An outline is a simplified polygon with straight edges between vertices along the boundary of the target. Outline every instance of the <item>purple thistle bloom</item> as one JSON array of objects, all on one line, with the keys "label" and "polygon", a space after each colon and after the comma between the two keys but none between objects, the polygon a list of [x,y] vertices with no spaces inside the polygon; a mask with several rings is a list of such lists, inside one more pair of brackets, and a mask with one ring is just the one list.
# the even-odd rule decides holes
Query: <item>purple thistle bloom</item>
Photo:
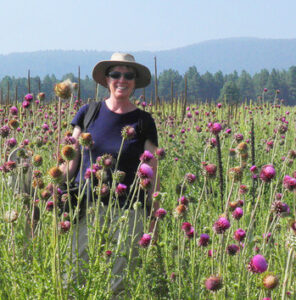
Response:
[{"label": "purple thistle bloom", "polygon": [[186,235],[189,239],[194,237],[195,231],[194,232],[194,228],[192,225],[189,230],[185,232]]},{"label": "purple thistle bloom", "polygon": [[243,241],[246,235],[246,232],[242,229],[241,228],[237,229],[234,233],[234,239],[240,242]]},{"label": "purple thistle bloom", "polygon": [[12,106],[10,109],[10,113],[13,115],[17,115],[18,113],[18,108],[16,106]]},{"label": "purple thistle bloom", "polygon": [[33,95],[31,94],[26,94],[24,98],[25,98],[26,101],[31,101],[33,99]]},{"label": "purple thistle bloom", "polygon": [[159,208],[155,213],[155,217],[161,219],[162,219],[166,216],[167,212],[165,209],[161,208]]},{"label": "purple thistle bloom", "polygon": [[146,149],[140,157],[140,160],[143,162],[148,162],[154,158],[154,155],[149,151],[147,150]]},{"label": "purple thistle bloom", "polygon": [[220,123],[212,123],[214,124],[209,123],[211,124],[209,127],[211,132],[216,135],[220,133],[222,129],[222,127]]},{"label": "purple thistle bloom", "polygon": [[200,237],[198,244],[199,246],[203,246],[206,247],[208,245],[210,238],[208,234],[201,234]]},{"label": "purple thistle bloom", "polygon": [[292,177],[288,176],[290,175],[285,175],[287,176],[284,176],[283,183],[284,187],[290,191],[293,191],[296,187],[296,178]]},{"label": "purple thistle bloom", "polygon": [[248,267],[249,271],[253,272],[254,273],[262,273],[266,271],[268,267],[268,263],[267,263],[265,258],[262,255],[258,254],[259,255],[255,255],[250,261]]},{"label": "purple thistle bloom", "polygon": [[222,278],[217,276],[212,276],[207,279],[206,278],[205,285],[206,289],[214,292],[222,288]]},{"label": "purple thistle bloom", "polygon": [[5,125],[1,127],[0,130],[0,136],[4,138],[5,138],[9,135],[10,131],[10,130],[9,126]]},{"label": "purple thistle bloom", "polygon": [[91,175],[92,173],[94,177],[94,174],[95,176],[96,170],[89,168],[87,168],[85,172],[84,177],[86,179],[90,179],[92,175]]},{"label": "purple thistle bloom", "polygon": [[187,182],[191,184],[195,182],[196,178],[196,175],[195,175],[191,173],[187,173],[185,176]]},{"label": "purple thistle bloom", "polygon": [[22,103],[22,107],[24,108],[28,108],[30,106],[30,102],[26,100],[25,99]]},{"label": "purple thistle bloom", "polygon": [[17,143],[16,139],[15,138],[11,138],[7,140],[7,145],[11,148],[15,147]]},{"label": "purple thistle bloom", "polygon": [[232,244],[228,246],[226,250],[228,254],[232,256],[236,254],[239,250],[239,246],[235,244]]},{"label": "purple thistle bloom", "polygon": [[125,184],[119,183],[116,188],[116,193],[120,196],[124,195],[126,191],[127,187]]},{"label": "purple thistle bloom", "polygon": [[182,197],[178,199],[179,204],[188,205],[189,201],[188,198],[187,198],[184,196],[182,196]]},{"label": "purple thistle bloom", "polygon": [[234,219],[239,220],[243,215],[243,209],[239,207],[238,207],[233,211],[232,215]]},{"label": "purple thistle bloom", "polygon": [[250,167],[250,171],[253,173],[257,171],[257,167],[254,165]]},{"label": "purple thistle bloom", "polygon": [[152,167],[151,167],[147,164],[143,163],[143,165],[142,163],[139,169],[138,174],[140,178],[152,178],[153,176],[153,171]]},{"label": "purple thistle bloom", "polygon": [[261,170],[260,175],[261,180],[265,182],[269,182],[275,177],[276,173],[275,169],[274,169],[273,165],[269,165],[271,164],[263,166]]},{"label": "purple thistle bloom", "polygon": [[187,222],[183,222],[182,227],[181,227],[184,232],[185,230],[185,233],[190,231],[191,227],[192,227],[191,223]]},{"label": "purple thistle bloom", "polygon": [[143,234],[143,235],[139,242],[139,245],[144,248],[148,247],[151,241],[151,235],[149,234]]},{"label": "purple thistle bloom", "polygon": [[223,234],[228,228],[229,230],[230,224],[230,223],[226,218],[222,217],[221,217],[214,223],[213,228],[213,230],[218,234]]}]

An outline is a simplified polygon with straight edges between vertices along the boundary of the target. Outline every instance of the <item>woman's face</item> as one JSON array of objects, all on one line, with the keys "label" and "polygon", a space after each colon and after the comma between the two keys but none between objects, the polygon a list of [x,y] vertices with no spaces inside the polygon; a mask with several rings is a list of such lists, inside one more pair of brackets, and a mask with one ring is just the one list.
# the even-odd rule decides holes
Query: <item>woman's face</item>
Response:
[{"label": "woman's face", "polygon": [[[112,78],[109,76],[105,77],[110,91],[111,96],[112,96],[118,99],[128,99],[134,90],[135,88],[135,79],[129,80],[125,78],[125,77],[121,75],[120,78],[116,79]],[[111,72],[130,73],[130,72],[134,73],[134,69],[124,66],[118,66],[114,67],[109,70],[109,75]]]}]

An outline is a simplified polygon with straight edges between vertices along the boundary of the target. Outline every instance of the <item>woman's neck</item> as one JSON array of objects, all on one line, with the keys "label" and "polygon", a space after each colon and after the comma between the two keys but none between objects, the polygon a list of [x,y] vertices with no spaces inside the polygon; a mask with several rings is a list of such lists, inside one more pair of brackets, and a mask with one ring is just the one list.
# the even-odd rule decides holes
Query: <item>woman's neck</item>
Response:
[{"label": "woman's neck", "polygon": [[126,113],[134,110],[138,108],[132,103],[131,103],[129,99],[117,99],[110,97],[109,98],[105,100],[106,106],[107,104],[108,109],[116,113]]}]

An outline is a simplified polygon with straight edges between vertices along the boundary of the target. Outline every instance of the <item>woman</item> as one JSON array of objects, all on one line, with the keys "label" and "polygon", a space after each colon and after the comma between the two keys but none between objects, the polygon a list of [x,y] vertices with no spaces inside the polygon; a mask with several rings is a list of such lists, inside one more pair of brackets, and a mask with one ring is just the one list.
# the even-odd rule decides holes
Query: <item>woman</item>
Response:
[{"label": "woman", "polygon": [[[93,141],[93,146],[84,149],[82,160],[83,164],[82,168],[82,172],[77,174],[75,180],[78,184],[83,179],[88,169],[97,159],[107,154],[112,156],[115,160],[118,159],[119,151],[121,147],[122,137],[122,129],[126,126],[130,126],[134,129],[135,134],[132,138],[125,140],[121,150],[119,159],[117,163],[117,169],[125,173],[125,177],[121,183],[122,185],[128,187],[125,191],[117,196],[115,205],[119,207],[118,215],[122,214],[121,210],[134,207],[130,201],[135,201],[137,194],[142,207],[137,213],[137,217],[135,220],[135,212],[131,208],[129,212],[129,232],[130,234],[135,221],[135,233],[138,241],[143,231],[143,227],[142,220],[146,202],[143,190],[139,193],[135,193],[135,197],[131,200],[131,194],[129,189],[134,181],[140,161],[140,156],[146,149],[155,154],[158,144],[155,124],[150,114],[146,113],[146,127],[148,127],[144,135],[140,132],[139,121],[143,113],[130,101],[130,97],[136,88],[142,88],[146,86],[150,83],[151,75],[149,69],[135,61],[134,57],[130,54],[114,53],[109,61],[100,61],[94,68],[93,73],[94,80],[108,89],[110,93],[109,98],[102,102],[99,112],[86,130],[91,134]],[[78,242],[79,248],[78,250],[80,259],[88,260],[88,256],[86,251],[88,242],[87,237],[86,216],[79,223]],[[83,121],[88,109],[88,105],[84,105],[78,112],[71,123],[74,126],[73,137],[78,141],[82,135]],[[121,275],[126,265],[126,259],[120,257],[115,263],[113,269],[113,274],[117,275]],[[116,294],[123,288],[122,280],[122,276],[111,282],[113,293]],[[76,157],[76,159],[70,163],[69,172],[70,177],[74,175],[79,166],[80,157]],[[104,220],[110,197],[100,197],[104,207],[100,212],[100,218]],[[156,169],[156,159],[153,157],[149,163],[155,172]],[[147,203],[151,203],[151,195],[153,188],[149,190]],[[154,221],[152,220],[150,226],[150,232],[154,231]],[[155,174],[151,181],[151,187],[155,187]],[[112,177],[110,175],[107,179],[107,183],[111,186]],[[80,146],[77,141],[75,146],[79,154],[80,152]],[[152,214],[159,206],[154,203]],[[91,189],[88,195],[95,195]],[[88,201],[93,200],[89,196]],[[67,170],[64,165],[64,172]],[[133,257],[136,253],[136,249],[133,254]],[[114,236],[118,236],[118,231]]]}]

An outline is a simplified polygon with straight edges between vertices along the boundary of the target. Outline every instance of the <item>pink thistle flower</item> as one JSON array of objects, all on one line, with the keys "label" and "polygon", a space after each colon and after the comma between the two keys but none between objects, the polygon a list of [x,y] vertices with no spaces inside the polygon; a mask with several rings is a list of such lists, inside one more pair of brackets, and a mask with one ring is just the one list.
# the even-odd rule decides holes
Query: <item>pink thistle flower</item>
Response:
[{"label": "pink thistle flower", "polygon": [[210,238],[208,234],[201,234],[200,237],[198,244],[200,246],[206,247],[208,245]]},{"label": "pink thistle flower", "polygon": [[243,215],[243,209],[239,207],[235,208],[235,209],[232,214],[233,218],[237,220],[241,220],[240,219]]},{"label": "pink thistle flower", "polygon": [[109,257],[112,255],[112,251],[110,250],[106,250],[105,253],[106,256]]},{"label": "pink thistle flower", "polygon": [[147,150],[146,149],[140,157],[140,160],[143,162],[147,162],[151,161],[154,157],[154,155],[149,151]]},{"label": "pink thistle flower", "polygon": [[124,195],[126,191],[127,187],[125,184],[119,183],[116,188],[116,191],[115,192],[120,196]]},{"label": "pink thistle flower", "polygon": [[33,95],[31,94],[26,94],[24,98],[25,100],[29,101],[33,100]]},{"label": "pink thistle flower", "polygon": [[271,164],[263,166],[261,170],[260,175],[261,180],[267,183],[269,182],[275,177],[276,173],[275,169],[274,169],[273,165],[269,165]]},{"label": "pink thistle flower", "polygon": [[217,146],[217,139],[215,138],[211,138],[210,141],[210,145],[212,148]]},{"label": "pink thistle flower", "polygon": [[217,105],[218,108],[221,108],[222,106],[221,102],[220,104],[219,102]]},{"label": "pink thistle flower", "polygon": [[216,176],[217,166],[214,164],[208,164],[204,166],[204,169],[206,173],[206,176],[210,178],[215,178]]},{"label": "pink thistle flower", "polygon": [[13,115],[17,115],[18,113],[18,108],[16,106],[12,106],[10,109],[10,113]]},{"label": "pink thistle flower", "polygon": [[162,219],[166,216],[167,212],[165,209],[161,208],[159,208],[155,213],[155,217],[161,219]]},{"label": "pink thistle flower", "polygon": [[189,239],[194,237],[195,231],[194,232],[194,228],[192,225],[189,230],[185,232],[186,235]]},{"label": "pink thistle flower", "polygon": [[185,176],[186,181],[191,184],[195,182],[196,178],[196,175],[195,175],[191,173],[187,173]]},{"label": "pink thistle flower", "polygon": [[202,132],[202,128],[198,126],[195,127],[195,128],[197,132],[200,132],[198,133]]},{"label": "pink thistle flower", "polygon": [[266,260],[262,255],[258,254],[259,255],[255,255],[250,261],[248,266],[248,270],[254,273],[262,273],[266,271],[268,267],[268,264]]},{"label": "pink thistle flower", "polygon": [[67,221],[62,221],[59,223],[59,227],[61,232],[64,233],[68,232],[70,229],[71,225],[70,221],[65,220]]},{"label": "pink thistle flower", "polygon": [[234,239],[240,242],[243,241],[246,235],[246,232],[242,229],[241,228],[237,229],[234,233]]},{"label": "pink thistle flower", "polygon": [[141,178],[152,178],[153,176],[153,171],[152,166],[151,168],[148,164],[142,163],[140,167],[138,172],[138,176]]},{"label": "pink thistle flower", "polygon": [[50,200],[51,201],[47,201],[46,206],[46,210],[48,211],[52,211],[53,209],[54,202]]},{"label": "pink thistle flower", "polygon": [[214,123],[209,126],[211,132],[216,135],[220,133],[222,129],[222,127],[220,123]]},{"label": "pink thistle flower", "polygon": [[264,88],[263,92],[267,92],[269,90],[266,88]]},{"label": "pink thistle flower", "polygon": [[290,191],[291,191],[295,190],[296,186],[296,178],[292,177],[289,176],[289,175],[285,175],[287,176],[284,176],[283,183],[284,187]]},{"label": "pink thistle flower", "polygon": [[218,234],[223,234],[226,230],[230,228],[230,223],[226,218],[222,217],[221,217],[214,223],[213,228],[213,230]]},{"label": "pink thistle flower", "polygon": [[189,201],[188,198],[187,198],[184,196],[182,196],[182,197],[178,199],[178,201],[179,203],[184,205],[188,205]]},{"label": "pink thistle flower", "polygon": [[250,167],[250,171],[253,173],[257,171],[257,167],[254,165]]},{"label": "pink thistle flower", "polygon": [[239,250],[239,246],[236,245],[236,244],[232,244],[228,246],[226,250],[228,254],[232,256],[236,254]]},{"label": "pink thistle flower", "polygon": [[96,170],[95,170],[91,168],[87,168],[85,172],[84,177],[86,179],[90,179],[92,176],[93,173],[93,176],[95,176]]},{"label": "pink thistle flower", "polygon": [[184,232],[185,230],[185,234],[186,233],[190,231],[192,226],[191,223],[187,222],[183,222],[182,227],[181,227]]},{"label": "pink thistle flower", "polygon": [[163,148],[159,148],[156,150],[156,154],[159,160],[163,159],[165,156],[165,150]]},{"label": "pink thistle flower", "polygon": [[240,185],[239,189],[239,193],[242,194],[246,194],[248,191],[248,189],[246,185]]},{"label": "pink thistle flower", "polygon": [[7,145],[11,148],[15,147],[17,143],[16,139],[15,138],[11,138],[7,140]]},{"label": "pink thistle flower", "polygon": [[142,238],[140,239],[139,244],[142,248],[147,248],[149,245],[151,241],[151,235],[149,234],[143,234]]},{"label": "pink thistle flower", "polygon": [[235,134],[234,137],[237,142],[238,142],[242,141],[244,137],[242,136],[244,135],[237,133],[239,134]]},{"label": "pink thistle flower", "polygon": [[207,278],[205,282],[205,285],[206,289],[214,292],[222,288],[223,284],[222,282],[222,278],[218,276],[212,276],[208,278]]},{"label": "pink thistle flower", "polygon": [[28,108],[30,106],[30,102],[26,100],[25,99],[22,103],[22,107],[24,108]]}]

